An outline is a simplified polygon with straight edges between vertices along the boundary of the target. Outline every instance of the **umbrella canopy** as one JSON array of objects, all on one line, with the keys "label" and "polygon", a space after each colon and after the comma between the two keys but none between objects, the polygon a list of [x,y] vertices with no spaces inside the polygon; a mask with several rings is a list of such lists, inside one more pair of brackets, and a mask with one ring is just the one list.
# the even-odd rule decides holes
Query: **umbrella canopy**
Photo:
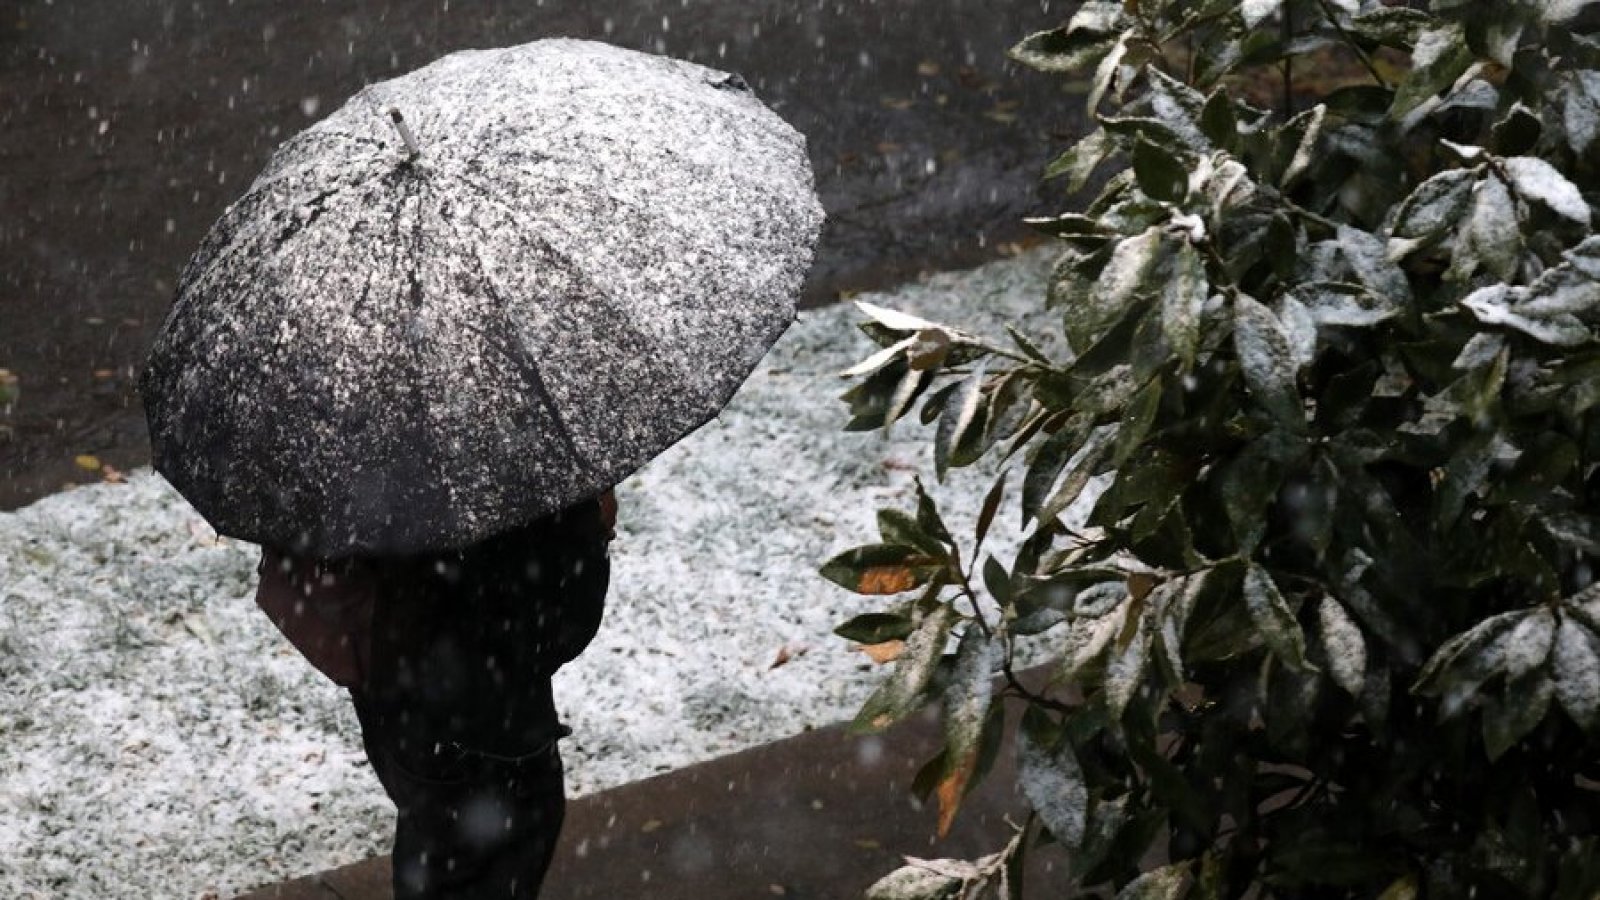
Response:
[{"label": "umbrella canopy", "polygon": [[802,137],[759,101],[737,75],[593,42],[564,39],[453,54],[400,78],[367,87],[334,113],[283,144],[243,197],[224,212],[186,268],[141,380],[157,469],[223,534],[321,557],[410,553],[465,545],[607,489],[718,412],[789,323],[822,218]]}]

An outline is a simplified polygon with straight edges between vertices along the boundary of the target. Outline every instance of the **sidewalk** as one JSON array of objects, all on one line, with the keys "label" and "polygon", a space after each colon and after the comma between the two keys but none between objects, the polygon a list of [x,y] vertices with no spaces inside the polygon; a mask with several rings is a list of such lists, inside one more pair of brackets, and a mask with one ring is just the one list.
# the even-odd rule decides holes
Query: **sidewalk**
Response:
[{"label": "sidewalk", "polygon": [[[949,836],[935,840],[935,808],[918,806],[908,788],[920,764],[940,749],[937,712],[931,709],[879,736],[852,736],[836,725],[572,801],[563,833],[541,900],[648,897],[670,900],[745,900],[778,896],[792,900],[854,900],[879,877],[896,867],[902,856],[971,858],[996,850],[1010,835],[1004,816],[1018,822],[1026,810],[1014,788],[1013,722],[1009,722],[1005,745],[989,779],[966,800]],[[237,900],[389,900],[387,856],[255,891]],[[1062,896],[1060,847],[1030,848],[1027,883],[1038,896]]]}]

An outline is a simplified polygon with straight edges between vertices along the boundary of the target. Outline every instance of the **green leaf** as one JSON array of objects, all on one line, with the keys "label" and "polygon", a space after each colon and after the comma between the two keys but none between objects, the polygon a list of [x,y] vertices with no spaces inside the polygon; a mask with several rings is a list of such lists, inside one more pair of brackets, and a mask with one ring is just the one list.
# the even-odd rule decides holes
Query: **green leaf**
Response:
[{"label": "green leaf", "polygon": [[1042,177],[1046,180],[1065,177],[1067,192],[1075,193],[1085,186],[1096,168],[1118,148],[1106,129],[1097,128],[1047,165]]},{"label": "green leaf", "polygon": [[1271,310],[1248,296],[1240,293],[1234,300],[1234,344],[1239,357],[1241,373],[1255,401],[1285,427],[1296,432],[1303,432],[1306,426],[1304,409],[1296,385],[1297,365],[1288,334]]},{"label": "green leaf", "polygon": [[974,536],[974,547],[981,546],[991,526],[1004,495],[1004,490],[1009,469],[1002,469],[983,499],[975,525]]},{"label": "green leaf", "polygon": [[1540,202],[1558,214],[1587,228],[1591,220],[1590,208],[1577,187],[1564,175],[1547,161],[1537,157],[1522,156],[1505,159],[1502,163],[1516,191],[1523,197]]},{"label": "green leaf", "polygon": [[1120,468],[1136,453],[1144,449],[1144,444],[1160,408],[1163,385],[1161,378],[1152,378],[1132,399],[1123,413],[1124,417],[1122,425],[1118,432],[1112,455],[1112,466]]},{"label": "green leaf", "polygon": [[1563,616],[1555,637],[1552,655],[1552,676],[1554,695],[1564,710],[1588,733],[1600,732],[1600,638],[1590,628],[1568,616]]},{"label": "green leaf", "polygon": [[[1189,864],[1184,862],[1169,865],[1144,873],[1123,887],[1115,896],[1114,900],[1175,900],[1183,896],[1188,886]],[[1249,6],[1252,0],[1245,0],[1245,5]]]},{"label": "green leaf", "polygon": [[1474,56],[1467,43],[1463,25],[1453,22],[1436,24],[1421,31],[1416,41],[1412,56],[1412,69],[1399,86],[1389,112],[1392,118],[1401,119],[1454,83],[1474,62]]},{"label": "green leaf", "polygon": [[880,534],[885,544],[915,547],[933,558],[943,557],[948,551],[946,547],[932,535],[924,531],[912,515],[893,509],[882,509],[878,511],[877,518]]},{"label": "green leaf", "polygon": [[1119,427],[1114,424],[1094,428],[1082,447],[1065,469],[1065,474],[1059,485],[1041,506],[1036,519],[1042,523],[1054,519],[1078,498],[1112,450]]},{"label": "green leaf", "polygon": [[1055,839],[1069,847],[1075,847],[1084,840],[1089,802],[1089,795],[1083,772],[1070,742],[1061,738],[1051,739],[1040,715],[1030,706],[1017,737],[1018,786],[1045,826]]},{"label": "green leaf", "polygon": [[1121,63],[1128,50],[1126,35],[1116,41],[1097,65],[1086,101],[1086,110],[1089,117],[1094,118],[1106,92],[1111,86],[1116,76]]},{"label": "green leaf", "polygon": [[1116,38],[1084,30],[1070,34],[1065,27],[1032,33],[1010,49],[1007,54],[1012,59],[1035,70],[1054,73],[1072,73],[1096,63],[1116,44]]},{"label": "green leaf", "polygon": [[878,644],[893,640],[903,640],[913,632],[913,622],[904,615],[885,613],[870,613],[857,616],[835,628],[833,633],[847,640],[863,644]]},{"label": "green leaf", "polygon": [[1491,761],[1497,760],[1530,733],[1544,718],[1548,710],[1554,693],[1552,683],[1542,672],[1508,681],[1502,696],[1484,705],[1482,731],[1487,755]]},{"label": "green leaf", "polygon": [[1423,29],[1437,21],[1434,17],[1423,11],[1402,6],[1389,6],[1373,8],[1352,18],[1352,28],[1359,35],[1380,44],[1397,47],[1407,47],[1416,41],[1418,35]]},{"label": "green leaf", "polygon": [[886,595],[904,592],[926,583],[943,567],[943,557],[934,557],[914,546],[894,544],[872,544],[858,547],[835,556],[821,567],[820,575],[848,590],[865,595]]},{"label": "green leaf", "polygon": [[1153,226],[1138,234],[1119,241],[1084,302],[1066,310],[1067,328],[1077,347],[1080,338],[1092,339],[1102,334],[1120,319],[1138,294],[1153,287],[1151,276],[1156,272],[1162,246],[1161,228]]},{"label": "green leaf", "polygon": [[1023,480],[1021,509],[1025,523],[1035,517],[1058,480],[1061,472],[1068,462],[1079,450],[1090,435],[1091,418],[1082,415],[1071,418],[1037,447]]},{"label": "green leaf", "polygon": [[1302,671],[1315,671],[1305,659],[1305,640],[1303,631],[1292,610],[1267,571],[1255,563],[1251,563],[1246,572],[1243,588],[1245,603],[1251,618],[1269,648],[1286,664]]},{"label": "green leaf", "polygon": [[940,418],[934,445],[934,457],[936,477],[942,481],[952,464],[956,452],[974,426],[981,429],[982,425],[978,415],[983,398],[982,390],[985,368],[984,364],[980,364],[977,370],[966,378],[946,405]]},{"label": "green leaf", "polygon": [[943,652],[951,627],[958,617],[950,605],[942,603],[925,616],[907,640],[904,650],[894,663],[891,674],[864,703],[852,725],[854,731],[875,731],[880,730],[914,712],[925,699],[922,694],[931,681]]},{"label": "green leaf", "polygon": [[1138,185],[1145,194],[1154,199],[1166,202],[1179,203],[1185,198],[1188,188],[1188,170],[1178,158],[1152,143],[1142,139],[1136,142],[1132,155],[1132,163]]},{"label": "green leaf", "polygon": [[945,524],[934,500],[927,492],[920,478],[916,477],[913,482],[917,501],[916,521],[922,531],[932,536],[943,544],[953,546],[955,542],[948,528]]}]

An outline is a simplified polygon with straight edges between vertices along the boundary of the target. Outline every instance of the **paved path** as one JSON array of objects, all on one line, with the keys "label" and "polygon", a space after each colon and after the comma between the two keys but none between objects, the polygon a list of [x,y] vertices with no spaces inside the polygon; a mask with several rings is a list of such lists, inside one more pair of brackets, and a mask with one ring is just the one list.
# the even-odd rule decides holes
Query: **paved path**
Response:
[{"label": "paved path", "polygon": [[76,454],[94,454],[119,469],[148,462],[147,438],[132,379],[170,301],[177,271],[221,209],[242,191],[279,141],[332,109],[362,84],[417,67],[451,50],[567,34],[669,53],[740,72],[772,106],[807,135],[829,219],[807,297],[825,303],[843,290],[892,283],[923,268],[958,268],[1025,234],[1016,219],[1055,206],[1041,196],[1036,174],[1077,124],[1080,104],[1063,94],[1061,81],[1019,69],[1003,57],[1015,39],[1065,17],[1069,4],[1047,0],[349,0],[285,4],[278,0],[15,0],[0,12],[0,365],[21,377],[22,399],[9,413],[0,409],[0,509],[14,508],[72,481],[100,477],[73,465]]},{"label": "paved path", "polygon": [[[878,736],[856,737],[837,727],[822,729],[574,801],[541,900],[593,900],[640,897],[658,900],[854,900],[877,878],[898,866],[902,856],[972,858],[995,851],[1010,835],[1006,817],[1019,823],[1026,811],[1015,791],[1011,732],[990,778],[966,800],[950,836],[935,840],[935,809],[917,805],[907,790],[920,764],[939,749],[938,722],[931,710]],[[390,900],[388,858],[381,857],[260,890],[237,900]],[[1030,849],[1025,880],[1031,897],[1064,897],[1064,856],[1058,844]],[[1043,681],[1038,671],[1023,674],[1037,689]]]}]

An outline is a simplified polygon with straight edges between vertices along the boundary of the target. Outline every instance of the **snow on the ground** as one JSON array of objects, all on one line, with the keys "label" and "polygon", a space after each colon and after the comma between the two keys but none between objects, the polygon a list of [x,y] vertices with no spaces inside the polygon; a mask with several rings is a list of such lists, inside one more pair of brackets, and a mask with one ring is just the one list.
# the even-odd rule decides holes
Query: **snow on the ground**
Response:
[{"label": "snow on the ground", "polygon": [[[126,482],[77,488],[0,516],[0,898],[229,897],[254,887],[387,852],[393,811],[365,761],[347,696],[301,659],[253,604],[257,547],[217,536],[162,478],[142,469]],[[590,650],[556,677],[557,699],[575,735],[562,743],[570,794],[580,796],[847,718],[883,674],[830,629],[874,604],[836,588],[815,574],[819,563],[844,548],[876,539],[875,510],[888,502],[908,509],[913,472],[931,472],[929,432],[909,421],[890,435],[845,433],[840,372],[874,348],[854,326],[861,316],[849,303],[802,315],[723,414],[619,487],[620,517],[605,624]],[[1003,339],[1003,320],[1048,319],[1039,307],[1049,260],[1038,252],[968,272],[944,274],[866,299]],[[989,484],[982,472],[957,472],[935,490],[958,526]],[[1017,535],[997,524],[994,548],[1013,546]]]}]

